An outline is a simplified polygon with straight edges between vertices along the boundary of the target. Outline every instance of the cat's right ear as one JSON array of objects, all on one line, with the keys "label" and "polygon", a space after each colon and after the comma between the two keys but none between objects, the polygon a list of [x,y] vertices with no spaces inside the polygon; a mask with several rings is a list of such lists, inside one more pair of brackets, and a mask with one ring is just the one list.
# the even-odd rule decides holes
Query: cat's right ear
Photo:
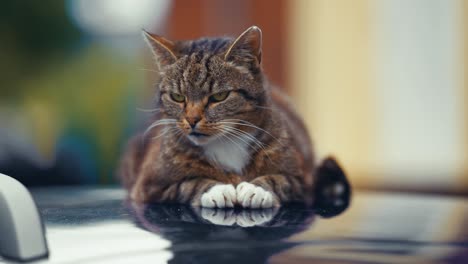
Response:
[{"label": "cat's right ear", "polygon": [[262,54],[262,32],[258,26],[252,26],[243,32],[230,46],[225,54],[224,59],[227,61],[231,61],[238,64],[245,64],[254,66],[259,67],[261,62]]},{"label": "cat's right ear", "polygon": [[164,38],[158,35],[142,30],[143,37],[149,46],[151,50],[155,57],[157,63],[160,69],[164,67],[172,64],[176,62],[177,58],[174,51],[175,49],[175,44],[171,41]]}]

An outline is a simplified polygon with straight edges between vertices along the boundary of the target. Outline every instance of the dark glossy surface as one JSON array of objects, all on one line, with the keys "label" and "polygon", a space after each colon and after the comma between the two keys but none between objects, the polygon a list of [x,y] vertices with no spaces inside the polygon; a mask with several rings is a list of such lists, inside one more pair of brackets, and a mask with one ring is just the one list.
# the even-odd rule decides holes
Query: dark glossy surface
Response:
[{"label": "dark glossy surface", "polygon": [[[171,205],[137,205],[125,202],[125,192],[117,188],[56,188],[34,189],[33,193],[45,221],[51,256],[44,263],[242,263],[462,263],[468,263],[468,204],[466,199],[448,197],[377,193],[355,193],[348,209],[342,196],[328,200],[323,196],[318,208],[308,208],[298,205],[292,205],[276,210],[213,210]],[[316,213],[323,215],[337,215],[327,219]]]}]

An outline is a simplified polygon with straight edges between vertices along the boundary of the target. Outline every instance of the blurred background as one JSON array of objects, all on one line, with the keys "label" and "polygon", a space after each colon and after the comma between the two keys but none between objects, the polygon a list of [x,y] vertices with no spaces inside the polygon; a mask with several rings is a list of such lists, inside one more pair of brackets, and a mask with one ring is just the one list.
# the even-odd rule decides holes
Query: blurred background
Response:
[{"label": "blurred background", "polygon": [[29,186],[69,184],[113,184],[116,165],[126,141],[149,114],[137,109],[151,108],[152,90],[156,67],[141,37],[141,28],[174,39],[189,39],[204,36],[229,35],[236,36],[253,24],[260,26],[264,34],[263,65],[270,79],[291,95],[310,130],[319,156],[334,154],[347,171],[353,187],[364,189],[428,192],[446,194],[468,195],[468,55],[468,1],[460,0],[235,0],[72,0],[16,1],[10,0],[0,3],[0,172],[13,176]]}]

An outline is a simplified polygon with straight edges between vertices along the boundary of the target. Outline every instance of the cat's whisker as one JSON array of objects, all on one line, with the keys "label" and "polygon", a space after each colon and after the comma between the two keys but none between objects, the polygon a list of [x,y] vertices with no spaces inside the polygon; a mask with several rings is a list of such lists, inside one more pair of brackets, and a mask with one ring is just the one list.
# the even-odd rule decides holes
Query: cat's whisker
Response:
[{"label": "cat's whisker", "polygon": [[152,123],[153,126],[153,124],[168,123],[175,123],[178,121],[174,119],[161,119],[159,120],[158,120]]},{"label": "cat's whisker", "polygon": [[[255,145],[256,147],[257,145],[257,148],[253,148],[255,152],[257,152],[261,150],[263,150],[268,157],[268,154],[266,153],[266,149],[260,142],[256,140],[252,140],[252,141]],[[244,134],[239,133],[236,135],[241,136]],[[231,131],[231,133],[235,133],[237,132]]]},{"label": "cat's whisker", "polygon": [[273,135],[271,135],[271,133],[266,130],[259,127],[247,121],[239,119],[226,119],[218,123],[227,123],[231,124],[242,125],[254,128],[264,132],[273,137]]},{"label": "cat's whisker", "polygon": [[173,136],[177,138],[177,140],[175,144],[179,144],[178,143],[181,137],[182,136],[184,135],[183,130],[182,130],[176,125],[175,125],[168,128],[167,129],[165,134],[172,134]]},{"label": "cat's whisker", "polygon": [[157,136],[152,138],[152,140],[155,140],[168,134],[168,133],[172,133],[172,131],[177,127],[173,126],[171,127],[165,128],[162,132],[162,133]]},{"label": "cat's whisker", "polygon": [[235,134],[241,137],[244,136],[245,136],[254,143],[261,149],[263,149],[262,145],[257,142],[258,140],[254,137],[247,133],[241,130],[239,130],[243,132],[240,132],[235,130],[236,128],[229,126],[224,126],[228,132]]},{"label": "cat's whisker", "polygon": [[240,129],[232,126],[230,126],[224,125],[230,129],[232,129],[241,134],[246,136],[253,141],[258,144],[259,144],[264,147],[266,147],[269,145],[266,145],[255,137],[256,136],[251,135],[251,134]]},{"label": "cat's whisker", "polygon": [[252,105],[256,108],[265,109],[267,110],[274,111],[274,108],[270,107],[266,107],[257,105]]},{"label": "cat's whisker", "polygon": [[159,71],[151,69],[141,68],[137,70],[152,72],[157,73],[161,73]]},{"label": "cat's whisker", "polygon": [[181,129],[177,127],[177,131],[176,131],[175,135],[177,138],[176,145],[179,144],[180,140],[184,137],[183,129],[182,131]]},{"label": "cat's whisker", "polygon": [[[244,148],[238,144],[239,143],[234,140],[235,139],[230,138],[228,133],[224,133],[224,132],[219,134],[221,135],[220,139],[224,142],[223,143],[227,141],[224,141],[224,137],[225,138],[232,142],[239,150],[244,151]],[[249,160],[252,160],[253,158],[250,154],[248,157]],[[221,131],[223,131],[222,129]]]},{"label": "cat's whisker", "polygon": [[153,129],[161,125],[176,124],[177,122],[177,120],[173,119],[162,119],[153,123],[147,128],[143,134],[144,137],[146,137],[147,133],[151,131]]},{"label": "cat's whisker", "polygon": [[137,108],[135,109],[142,112],[144,112],[153,113],[162,111],[162,109],[158,108],[151,109]]},{"label": "cat's whisker", "polygon": [[177,122],[157,122],[152,124],[146,129],[144,134],[145,134],[151,130],[159,126],[164,125],[174,124]]},{"label": "cat's whisker", "polygon": [[[269,147],[267,146],[266,146],[260,141],[248,133],[239,129],[229,126],[227,126],[228,128],[233,129],[237,129],[236,134],[237,132],[239,136],[245,135],[246,136],[254,142],[259,148],[254,151],[256,151],[263,150],[265,154],[272,163],[273,163],[273,161],[266,151],[266,147]],[[236,132],[234,131],[236,130],[232,131],[230,132]]]},{"label": "cat's whisker", "polygon": [[[226,119],[222,121],[217,122],[220,124],[230,124],[244,126],[251,127],[259,130],[264,132],[276,140],[281,144],[281,141],[266,130],[259,127],[247,121],[239,119]],[[240,122],[244,122],[245,123],[240,123]],[[237,121],[239,122],[236,122]]]},{"label": "cat's whisker", "polygon": [[[224,128],[220,131],[223,131],[225,135],[229,135],[233,136],[239,140],[243,142],[249,147],[254,149],[254,151],[257,151],[252,144],[244,139],[239,135],[237,133],[237,136],[234,132],[229,130],[225,125]],[[251,159],[254,157],[250,156],[249,159]],[[264,149],[261,146],[259,147],[262,149]],[[267,155],[270,160],[271,160],[268,155]],[[240,148],[240,145],[239,146]]]},{"label": "cat's whisker", "polygon": [[240,135],[236,134],[232,131],[226,129],[225,131],[224,129],[224,132],[233,136],[246,144],[248,147],[253,148],[254,146],[249,142],[242,138]]},{"label": "cat's whisker", "polygon": [[229,137],[227,136],[231,135],[227,129],[226,130],[224,126],[220,128],[217,128],[218,131],[221,131],[220,135],[225,137],[227,138],[237,146],[239,147],[239,149],[243,151],[244,150],[236,141]]}]

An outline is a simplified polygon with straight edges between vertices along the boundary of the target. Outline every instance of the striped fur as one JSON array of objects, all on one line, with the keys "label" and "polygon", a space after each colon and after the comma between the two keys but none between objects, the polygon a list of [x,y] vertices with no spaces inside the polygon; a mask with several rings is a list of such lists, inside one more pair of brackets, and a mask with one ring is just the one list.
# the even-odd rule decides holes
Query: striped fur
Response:
[{"label": "striped fur", "polygon": [[[222,184],[232,185],[237,191],[236,204],[246,207],[269,207],[295,201],[305,201],[313,190],[314,182],[314,157],[308,133],[301,119],[296,113],[284,94],[268,83],[261,69],[261,31],[253,26],[236,39],[228,38],[205,38],[193,41],[172,42],[159,36],[147,33],[147,39],[152,47],[161,72],[161,77],[156,89],[158,101],[156,107],[160,110],[152,119],[154,128],[133,138],[123,158],[120,173],[124,185],[129,189],[130,197],[137,202],[172,202],[208,206],[201,201],[201,197],[212,199],[215,207],[224,207],[215,201],[219,195],[215,190],[233,190],[233,188],[210,188]],[[230,90],[228,97],[222,102],[211,101],[210,95]],[[193,131],[207,135],[198,141],[191,140],[188,135]],[[171,100],[171,92],[186,96],[182,103]],[[232,149],[232,155],[246,155],[230,157],[239,160],[230,162],[226,149]],[[191,120],[199,120],[195,128],[191,128]],[[238,169],[225,164],[240,164]],[[235,147],[244,148],[242,152],[236,151]],[[251,189],[239,190],[238,185]],[[272,203],[263,201],[271,196]],[[224,144],[214,148],[211,144]]]}]

